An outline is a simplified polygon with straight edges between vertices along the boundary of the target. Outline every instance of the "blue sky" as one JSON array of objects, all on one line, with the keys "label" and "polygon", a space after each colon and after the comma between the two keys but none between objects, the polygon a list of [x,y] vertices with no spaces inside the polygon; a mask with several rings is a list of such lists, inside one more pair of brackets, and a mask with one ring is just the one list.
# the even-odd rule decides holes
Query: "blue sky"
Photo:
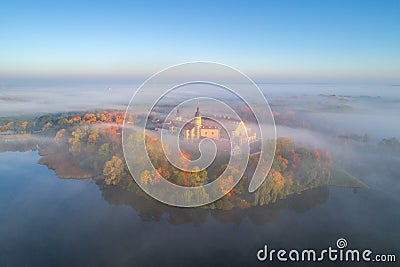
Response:
[{"label": "blue sky", "polygon": [[0,78],[26,77],[138,77],[147,76],[165,67],[186,61],[201,60],[215,61],[233,66],[254,77],[265,80],[294,80],[307,81],[330,80],[372,80],[400,82],[400,1],[158,1],[135,2],[131,1],[1,1],[0,6]]}]

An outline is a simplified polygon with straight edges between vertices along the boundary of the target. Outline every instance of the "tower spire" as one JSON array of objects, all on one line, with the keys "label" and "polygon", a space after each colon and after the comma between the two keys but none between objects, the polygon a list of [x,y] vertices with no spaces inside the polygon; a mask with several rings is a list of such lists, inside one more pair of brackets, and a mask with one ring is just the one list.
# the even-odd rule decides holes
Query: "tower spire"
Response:
[{"label": "tower spire", "polygon": [[196,112],[195,115],[195,117],[200,117],[201,116],[199,106],[199,102],[198,100]]},{"label": "tower spire", "polygon": [[176,111],[175,120],[178,121],[182,121],[182,118],[180,114],[180,108],[178,107]]},{"label": "tower spire", "polygon": [[202,120],[199,105],[199,100],[197,106],[197,107],[195,115],[195,137],[199,139],[201,136],[201,130],[200,130],[202,126]]}]

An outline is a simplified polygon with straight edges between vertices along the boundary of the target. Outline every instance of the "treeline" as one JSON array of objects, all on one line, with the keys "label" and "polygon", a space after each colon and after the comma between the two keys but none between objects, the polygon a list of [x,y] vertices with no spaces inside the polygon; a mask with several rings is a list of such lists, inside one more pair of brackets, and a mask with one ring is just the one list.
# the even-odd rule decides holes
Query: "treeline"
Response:
[{"label": "treeline", "polygon": [[[62,159],[59,163],[51,165],[57,169],[57,164],[62,165],[64,160],[70,160],[91,173],[101,188],[115,186],[140,195],[144,194],[133,179],[126,165],[121,143],[121,125],[124,119],[124,111],[103,111],[78,114],[70,114],[46,115],[37,118],[28,124],[34,125],[33,129],[41,128],[39,133],[54,137],[56,149],[50,150],[54,153],[63,153],[67,157],[56,157]],[[277,143],[275,157],[270,171],[264,170],[267,176],[264,182],[254,194],[250,194],[247,189],[254,170],[259,160],[267,160],[256,155],[250,157],[248,166],[240,182],[229,193],[226,184],[220,183],[218,189],[227,194],[222,198],[206,207],[213,209],[231,209],[235,207],[245,208],[252,206],[261,206],[276,202],[279,199],[283,199],[292,194],[299,193],[305,190],[329,184],[332,175],[331,168],[332,160],[327,152],[296,145],[290,138],[278,138]],[[200,171],[195,168],[190,172],[182,172],[169,164],[163,153],[160,139],[137,133],[128,136],[128,144],[133,152],[133,159],[137,167],[145,161],[139,157],[140,153],[135,153],[136,144],[145,140],[148,153],[157,170],[144,170],[136,175],[144,185],[153,185],[160,182],[160,175],[173,183],[184,186],[200,186],[213,181],[227,168],[227,164],[216,164],[206,170]],[[183,196],[174,195],[174,192],[164,192],[171,198],[184,198],[190,202],[190,198],[200,198],[207,201],[208,196],[205,192],[201,192],[197,195]],[[234,178],[239,172],[232,164],[227,171],[229,177]],[[388,139],[380,145],[386,147],[397,144],[393,139]],[[129,118],[130,123],[136,118]],[[175,156],[180,159],[180,154]]]},{"label": "treeline", "polygon": [[74,126],[78,124],[82,124],[95,123],[99,124],[104,123],[111,123],[122,124],[123,122],[125,113],[122,111],[111,111],[91,112],[86,113],[80,112],[73,112],[57,114],[48,114],[31,118],[23,118],[25,117],[9,119],[5,118],[0,119],[0,133],[8,133],[12,134],[25,133],[36,133],[41,132],[54,133],[58,130],[70,126]]},{"label": "treeline", "polygon": [[[231,209],[235,207],[245,208],[252,206],[260,206],[276,202],[276,200],[285,198],[289,195],[322,185],[327,185],[331,176],[330,169],[331,160],[327,152],[315,150],[310,150],[304,147],[297,147],[290,138],[279,138],[277,142],[276,155],[270,171],[266,179],[259,189],[252,195],[247,192],[248,184],[258,160],[264,160],[255,155],[251,156],[248,168],[237,186],[224,197],[207,206],[214,209]],[[92,171],[93,175],[105,186],[116,186],[140,194],[144,194],[134,181],[126,165],[121,146],[121,128],[111,124],[96,125],[92,116],[83,116],[84,120],[71,118],[72,123],[65,125],[70,126],[58,130],[54,138],[60,149],[76,159],[84,166]],[[136,153],[137,144],[145,138],[147,151],[154,166],[158,166],[157,170],[145,170],[137,174],[143,185],[153,185],[159,183],[161,176],[173,183],[184,186],[201,186],[212,181],[227,168],[227,165],[213,167],[215,168],[200,171],[194,167],[193,172],[184,172],[177,169],[168,162],[164,155],[160,139],[136,133],[128,137],[128,144],[134,156],[135,166],[141,166],[145,160],[138,157],[143,153]],[[182,196],[174,195],[174,192],[164,192],[169,198],[182,197],[189,201],[193,198],[201,198],[206,201],[208,196],[204,191],[195,196]],[[240,172],[233,166],[228,169],[228,177],[233,177]],[[220,183],[219,190],[226,191],[226,184]]]},{"label": "treeline", "polygon": [[277,199],[285,199],[289,194],[299,193],[308,189],[315,188],[324,185],[328,185],[331,177],[331,167],[332,161],[328,151],[312,150],[302,146],[299,147],[295,145],[292,139],[285,137],[277,139],[275,157],[270,171],[267,176],[266,180],[254,194],[253,205],[264,205],[276,202]]}]

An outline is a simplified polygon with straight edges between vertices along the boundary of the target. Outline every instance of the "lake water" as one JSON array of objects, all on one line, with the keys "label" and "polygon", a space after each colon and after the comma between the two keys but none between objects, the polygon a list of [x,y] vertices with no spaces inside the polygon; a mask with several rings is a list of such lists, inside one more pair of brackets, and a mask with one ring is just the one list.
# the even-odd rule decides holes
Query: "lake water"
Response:
[{"label": "lake water", "polygon": [[[144,197],[138,197],[126,192],[110,188],[101,190],[99,186],[89,180],[61,179],[45,166],[37,164],[39,154],[33,152],[10,152],[0,153],[0,266],[252,266],[272,266],[271,262],[257,262],[256,253],[266,244],[271,248],[298,249],[335,247],[337,238],[345,238],[351,248],[370,249],[376,253],[398,254],[400,235],[400,199],[397,177],[385,175],[379,176],[380,168],[371,164],[363,165],[358,174],[356,165],[351,173],[363,175],[370,188],[354,190],[349,188],[329,187],[318,188],[265,207],[226,211],[211,211],[199,208],[195,209],[173,208]],[[387,263],[379,266],[396,266]],[[332,266],[343,266],[340,262]]]},{"label": "lake water", "polygon": [[[273,249],[324,249],[330,246],[335,247],[337,238],[346,238],[349,248],[370,249],[375,253],[400,255],[400,209],[400,177],[397,159],[392,155],[374,155],[375,149],[361,154],[348,147],[338,147],[331,141],[337,139],[337,134],[369,134],[373,143],[377,144],[382,138],[399,137],[398,114],[400,106],[400,89],[393,85],[354,86],[319,84],[261,84],[261,88],[275,109],[287,107],[307,116],[313,129],[278,126],[278,136],[288,136],[297,141],[327,149],[345,169],[368,185],[367,189],[328,187],[317,188],[264,207],[226,211],[212,211],[200,208],[188,209],[170,207],[144,196],[139,196],[114,188],[102,188],[91,180],[61,179],[45,166],[37,164],[40,156],[35,152],[0,152],[0,266],[222,266],[272,266],[279,262],[257,262],[256,252],[266,244]],[[0,96],[0,115],[7,116],[39,114],[101,108],[125,108],[138,84],[113,84],[107,83],[93,84],[69,83],[60,85],[56,82],[48,84],[12,83],[3,85]],[[348,110],[330,110],[341,101],[320,95],[345,95],[347,99],[344,104],[352,107]],[[325,126],[328,122],[336,131],[330,138],[327,131],[320,132],[315,125]],[[376,266],[397,266],[394,262]],[[342,266],[341,262],[332,266]]]}]

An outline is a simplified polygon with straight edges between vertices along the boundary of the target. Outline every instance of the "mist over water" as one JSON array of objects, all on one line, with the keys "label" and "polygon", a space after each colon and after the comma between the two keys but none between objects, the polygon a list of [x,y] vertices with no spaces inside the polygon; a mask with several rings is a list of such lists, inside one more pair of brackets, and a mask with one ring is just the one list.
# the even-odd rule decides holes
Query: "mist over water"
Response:
[{"label": "mist over water", "polygon": [[[40,113],[61,112],[75,110],[83,110],[93,108],[125,108],[134,94],[141,84],[141,82],[91,81],[53,81],[49,82],[41,81],[32,82],[28,81],[2,81],[0,85],[0,112],[6,116],[10,114],[30,114],[34,112]],[[362,112],[386,113],[386,109],[395,109],[399,107],[400,99],[400,87],[391,85],[379,84],[367,85],[349,84],[297,84],[293,83],[285,84],[274,84],[258,83],[259,87],[270,102],[279,102],[283,98],[292,98],[290,104],[292,108],[301,107],[307,104],[320,100],[312,97],[324,95],[334,95],[348,97],[350,104],[356,103]],[[204,95],[216,93],[214,89],[210,87],[210,91],[201,91]],[[188,95],[198,93],[190,90],[184,91]]]},{"label": "mist over water", "polygon": [[3,84],[0,88],[0,115],[5,116],[40,114],[76,111],[82,111],[94,109],[125,109],[128,104],[131,97],[139,85],[137,84],[130,84],[99,82],[62,82],[58,83],[53,81],[47,83],[41,82],[36,84],[14,83]]},{"label": "mist over water", "polygon": [[[337,150],[338,137],[354,135],[361,136],[367,135],[372,143],[376,143],[384,138],[395,137],[400,138],[400,125],[398,121],[400,113],[400,87],[388,84],[331,84],[259,83],[258,85],[268,101],[275,116],[278,137],[290,137],[296,141],[317,148],[322,148],[332,151]],[[17,116],[33,116],[51,113],[108,109],[114,109],[125,110],[131,98],[142,83],[138,81],[109,81],[53,81],[49,82],[39,81],[32,82],[16,81],[1,82],[0,99],[0,117]],[[176,89],[160,100],[159,105],[170,105],[170,109],[183,100],[199,96],[217,97],[231,105],[243,105],[242,101],[228,92],[211,86],[207,87],[201,87],[201,92],[194,86]],[[215,116],[223,116],[220,110],[203,105],[202,110],[204,114],[211,114]],[[187,108],[180,111],[186,116],[190,116],[195,111]],[[249,122],[249,126],[255,131],[257,126]],[[290,125],[285,124],[287,120],[291,120]]]},{"label": "mist over water", "polygon": [[[296,84],[292,83],[280,84],[259,83],[258,85],[266,97],[273,112],[281,112],[282,109],[291,111],[305,117],[309,124],[301,129],[292,129],[282,126],[277,129],[278,136],[287,136],[298,137],[301,142],[309,143],[310,140],[319,142],[318,133],[312,133],[322,128],[326,129],[330,128],[332,133],[338,135],[354,134],[361,135],[368,134],[373,141],[378,141],[387,137],[400,137],[400,127],[398,123],[398,117],[400,109],[400,90],[399,86],[380,84]],[[9,81],[0,83],[0,111],[1,117],[14,116],[25,116],[74,111],[83,111],[101,109],[114,109],[125,110],[131,98],[142,82],[92,81],[53,81],[49,82],[39,81],[33,82]],[[175,99],[189,97],[196,95],[211,96],[218,96],[222,99],[235,102],[237,98],[230,98],[230,93],[217,93],[215,88],[210,87],[208,91],[203,88],[201,92],[196,92],[196,87],[178,91],[172,94]],[[165,98],[164,103],[168,103],[168,94]],[[207,106],[202,108],[207,112]],[[219,111],[209,111],[214,114]]]},{"label": "mist over water", "polygon": [[[320,84],[261,84],[259,86],[274,110],[278,109],[283,106],[297,112],[301,111],[306,112],[321,123],[332,122],[338,129],[352,127],[356,121],[358,125],[357,132],[369,131],[378,136],[380,131],[390,131],[399,136],[399,127],[393,127],[400,108],[400,90],[398,86],[377,84],[371,85]],[[53,82],[41,82],[32,83],[16,82],[3,82],[0,88],[0,113],[2,117],[6,116],[25,115],[99,109],[118,109],[125,110],[131,98],[141,84],[137,82],[125,83],[117,82]],[[200,93],[206,96],[216,94],[214,89],[210,88],[210,92],[204,91]],[[191,91],[186,89],[185,94],[190,95]]]},{"label": "mist over water", "polygon": [[[378,252],[396,253],[398,249],[400,189],[398,165],[399,154],[382,153],[377,144],[382,138],[399,137],[400,94],[397,86],[385,85],[280,84],[259,84],[270,105],[277,122],[277,137],[290,137],[298,144],[314,149],[326,150],[330,153],[335,163],[365,183],[369,188],[357,189],[325,186],[310,190],[266,206],[226,211],[199,209],[180,209],[161,204],[153,199],[113,188],[100,188],[89,180],[67,180],[58,178],[53,171],[42,165],[37,164],[39,157],[36,152],[10,152],[0,153],[0,171],[7,176],[1,177],[0,196],[0,218],[2,222],[0,246],[0,264],[40,265],[46,261],[58,266],[78,264],[104,266],[123,266],[129,263],[150,266],[181,264],[194,266],[215,265],[243,266],[257,264],[255,253],[265,244],[275,248],[325,248],[333,245],[337,238],[345,237],[352,247],[370,248]],[[4,84],[0,91],[0,117],[15,116],[30,116],[51,113],[100,109],[125,109],[140,83],[55,83],[15,84]],[[199,93],[193,89],[166,99],[160,103],[167,105],[189,96],[195,96]],[[362,138],[366,134],[370,137],[369,142],[358,141],[342,142],[349,137]],[[223,115],[205,105],[201,107],[204,114]],[[194,111],[189,107],[181,112],[189,117]],[[206,96],[217,93],[211,89],[200,92]],[[35,140],[31,150],[37,149],[35,143],[48,142],[52,140]],[[24,257],[16,256],[21,250],[26,250]],[[227,97],[231,104],[237,104],[235,99]],[[251,122],[248,127],[256,128]]]}]

